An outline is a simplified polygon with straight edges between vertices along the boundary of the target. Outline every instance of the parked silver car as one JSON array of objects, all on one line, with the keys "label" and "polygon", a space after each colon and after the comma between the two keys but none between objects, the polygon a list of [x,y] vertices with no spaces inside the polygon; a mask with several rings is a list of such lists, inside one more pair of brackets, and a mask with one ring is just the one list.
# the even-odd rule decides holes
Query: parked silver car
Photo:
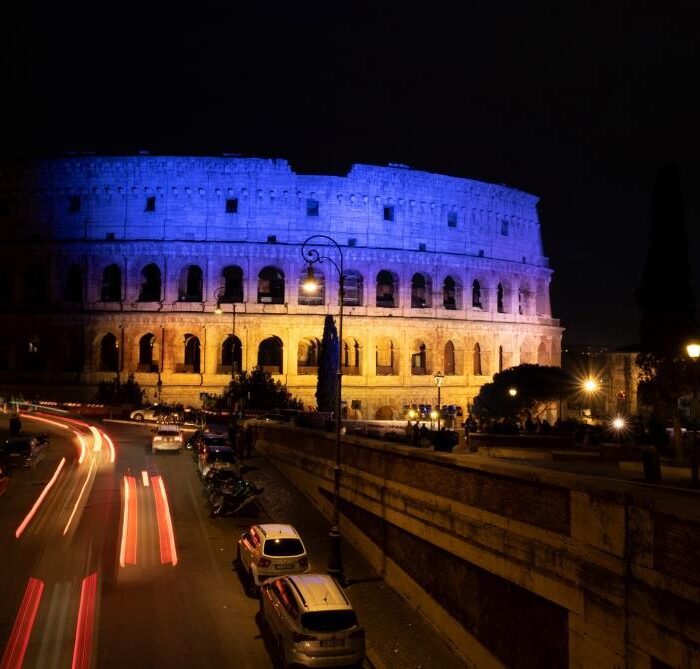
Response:
[{"label": "parked silver car", "polygon": [[287,667],[293,664],[309,667],[359,666],[365,655],[365,634],[345,593],[331,576],[324,574],[300,574],[280,577],[266,580],[261,587],[260,611],[261,621],[269,630],[274,644],[276,666]]}]

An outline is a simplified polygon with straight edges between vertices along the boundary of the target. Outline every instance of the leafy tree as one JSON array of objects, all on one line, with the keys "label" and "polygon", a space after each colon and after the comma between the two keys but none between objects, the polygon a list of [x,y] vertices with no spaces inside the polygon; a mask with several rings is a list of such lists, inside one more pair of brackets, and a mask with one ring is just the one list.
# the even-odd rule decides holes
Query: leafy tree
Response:
[{"label": "leafy tree", "polygon": [[684,351],[685,344],[697,334],[695,299],[691,285],[687,235],[685,230],[684,209],[678,171],[675,165],[667,164],[660,169],[652,200],[652,217],[648,250],[641,281],[635,295],[641,313],[640,328],[641,352],[636,360],[641,372],[640,394],[654,409],[654,414],[665,419],[672,416],[676,438],[676,457],[681,461],[683,456],[680,414],[678,400],[691,389],[691,365]]},{"label": "leafy tree", "polygon": [[130,374],[126,382],[120,383],[118,377],[111,381],[103,381],[98,384],[96,396],[96,401],[103,404],[114,406],[128,405],[136,407],[142,406],[144,391],[134,379],[134,375]]},{"label": "leafy tree", "polygon": [[[566,397],[571,392],[571,381],[567,372],[560,367],[542,366],[535,364],[524,364],[504,370],[494,375],[493,382],[484,384],[475,399],[472,409],[473,414],[481,418],[500,419],[513,418],[527,414],[536,417],[543,411],[547,403]],[[509,393],[509,389],[515,389],[517,394],[513,396]]]},{"label": "leafy tree", "polygon": [[318,370],[318,379],[316,395],[318,411],[330,412],[335,410],[337,397],[338,369],[338,335],[333,316],[327,315],[325,319]]},{"label": "leafy tree", "polygon": [[285,386],[278,381],[274,381],[270,373],[256,367],[250,372],[241,372],[231,381],[221,396],[206,394],[200,395],[204,407],[213,410],[226,410],[237,404],[245,406],[245,408],[255,410],[270,410],[288,408],[303,408],[303,403],[293,398]]}]

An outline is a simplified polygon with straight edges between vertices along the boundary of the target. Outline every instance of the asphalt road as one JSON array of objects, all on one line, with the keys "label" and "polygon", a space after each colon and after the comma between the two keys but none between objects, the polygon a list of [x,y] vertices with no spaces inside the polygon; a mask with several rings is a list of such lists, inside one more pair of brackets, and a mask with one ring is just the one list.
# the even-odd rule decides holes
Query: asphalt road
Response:
[{"label": "asphalt road", "polygon": [[[13,667],[8,649],[11,645],[17,658],[26,642],[22,667],[69,668],[76,656],[79,667],[265,667],[273,666],[255,617],[259,602],[247,596],[231,562],[239,529],[259,520],[254,507],[247,517],[211,519],[190,452],[150,454],[150,427],[106,423],[103,428],[115,444],[115,462],[106,443],[96,452],[89,430],[75,426],[88,444],[83,462],[79,464],[80,442],[69,430],[25,420],[25,430],[51,432],[53,441],[44,460],[33,470],[16,471],[6,495],[0,501],[0,647],[8,667]],[[150,477],[161,477],[169,505],[174,545],[168,543],[167,523],[158,515],[159,481]],[[64,463],[33,518],[17,538],[18,529],[64,457]],[[127,548],[123,548],[125,476],[133,476]]]}]

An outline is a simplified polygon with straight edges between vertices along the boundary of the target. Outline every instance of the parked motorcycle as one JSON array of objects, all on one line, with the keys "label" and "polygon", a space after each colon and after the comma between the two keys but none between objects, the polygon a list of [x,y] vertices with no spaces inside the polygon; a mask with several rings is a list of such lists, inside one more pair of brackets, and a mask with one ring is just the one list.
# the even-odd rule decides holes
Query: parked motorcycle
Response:
[{"label": "parked motorcycle", "polygon": [[203,479],[203,492],[206,497],[209,497],[214,490],[219,490],[223,485],[232,481],[242,480],[242,477],[234,471],[230,470],[222,470],[211,468],[206,474]]},{"label": "parked motorcycle", "polygon": [[258,487],[253,484],[242,479],[237,481],[233,479],[224,483],[210,494],[209,501],[211,508],[211,515],[216,516],[233,515],[256,500],[262,494],[264,489]]}]

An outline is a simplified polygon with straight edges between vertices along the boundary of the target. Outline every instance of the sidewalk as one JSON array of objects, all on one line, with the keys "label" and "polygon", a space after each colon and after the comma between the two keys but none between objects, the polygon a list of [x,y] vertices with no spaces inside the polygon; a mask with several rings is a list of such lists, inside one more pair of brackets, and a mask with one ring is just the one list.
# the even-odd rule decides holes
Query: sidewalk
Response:
[{"label": "sidewalk", "polygon": [[[378,576],[360,554],[349,543],[343,542],[343,557],[345,574],[349,584],[345,589],[367,633],[367,660],[377,669],[464,669],[467,665],[451,650],[446,642],[429,623]],[[263,457],[257,456],[245,461],[245,465],[259,468],[246,474],[246,478],[265,488],[260,502],[265,514],[275,521],[291,523],[298,529],[303,538],[315,567],[320,571],[324,571],[328,550],[328,538],[329,522]]]}]

